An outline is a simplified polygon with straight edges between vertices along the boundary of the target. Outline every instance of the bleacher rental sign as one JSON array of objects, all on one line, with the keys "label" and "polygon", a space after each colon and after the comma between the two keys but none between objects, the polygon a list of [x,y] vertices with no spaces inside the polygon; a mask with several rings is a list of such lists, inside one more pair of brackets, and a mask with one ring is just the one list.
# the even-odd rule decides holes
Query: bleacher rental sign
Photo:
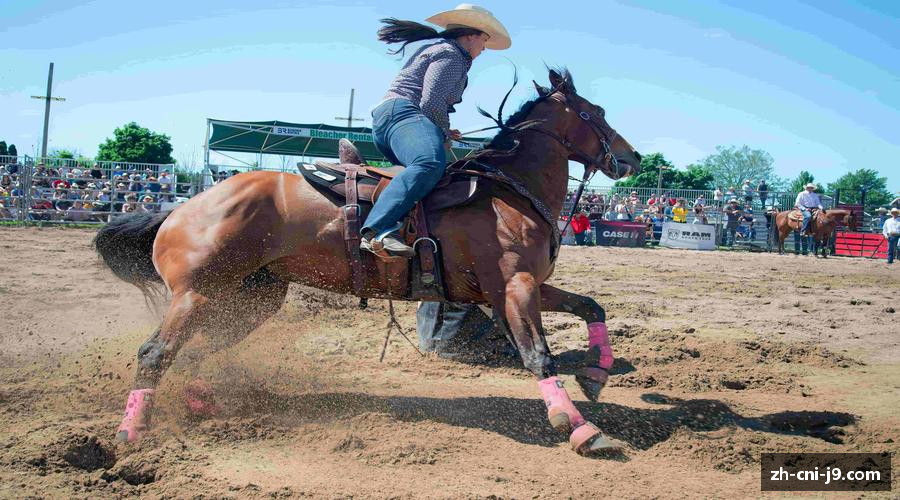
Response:
[{"label": "bleacher rental sign", "polygon": [[356,142],[364,141],[365,142],[373,142],[373,138],[371,133],[362,133],[346,131],[326,130],[309,128],[295,127],[275,126],[272,130],[273,134],[286,136],[307,137],[317,139],[329,139],[336,140],[344,138]]},{"label": "bleacher rental sign", "polygon": [[660,243],[661,246],[672,248],[676,248],[702,250],[714,250],[716,247],[716,228],[712,225],[665,222],[663,225]]}]

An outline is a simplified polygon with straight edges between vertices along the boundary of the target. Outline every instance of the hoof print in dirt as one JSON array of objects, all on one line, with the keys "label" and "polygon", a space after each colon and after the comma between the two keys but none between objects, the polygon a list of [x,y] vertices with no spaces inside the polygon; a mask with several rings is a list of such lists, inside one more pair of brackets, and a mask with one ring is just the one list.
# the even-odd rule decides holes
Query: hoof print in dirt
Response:
[{"label": "hoof print in dirt", "polygon": [[118,463],[111,469],[103,473],[101,477],[104,481],[111,482],[121,480],[131,485],[140,485],[154,483],[157,479],[158,472],[157,464],[149,462],[145,459],[136,455],[132,455]]},{"label": "hoof print in dirt", "polygon": [[70,443],[63,455],[63,459],[71,466],[88,471],[93,471],[99,469],[106,469],[112,467],[116,461],[116,457],[114,449],[100,440],[95,436],[83,436],[75,438],[75,442]]}]

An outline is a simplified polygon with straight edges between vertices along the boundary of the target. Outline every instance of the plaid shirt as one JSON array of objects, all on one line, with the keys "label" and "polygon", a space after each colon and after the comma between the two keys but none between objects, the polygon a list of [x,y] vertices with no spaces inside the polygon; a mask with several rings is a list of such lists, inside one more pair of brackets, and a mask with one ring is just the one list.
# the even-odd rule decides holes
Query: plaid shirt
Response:
[{"label": "plaid shirt", "polygon": [[443,132],[448,138],[450,128],[449,113],[454,112],[454,105],[460,103],[467,84],[467,73],[472,63],[472,57],[454,40],[444,40],[422,47],[411,56],[393,82],[385,95],[384,99],[405,98],[418,105],[423,114],[438,126]]}]

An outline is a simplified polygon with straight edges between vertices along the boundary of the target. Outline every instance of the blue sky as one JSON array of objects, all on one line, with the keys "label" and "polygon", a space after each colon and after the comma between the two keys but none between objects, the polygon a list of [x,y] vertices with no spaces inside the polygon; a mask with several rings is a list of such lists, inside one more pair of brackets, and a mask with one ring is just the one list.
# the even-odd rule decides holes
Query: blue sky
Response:
[{"label": "blue sky", "polygon": [[[676,1],[623,0],[571,2],[483,2],[508,28],[514,41],[510,51],[485,53],[474,64],[464,102],[452,118],[453,127],[468,131],[488,124],[475,112],[475,104],[493,110],[510,84],[514,62],[524,83],[534,79],[546,85],[545,64],[569,66],[581,95],[606,108],[608,121],[643,153],[660,151],[681,167],[715,151],[715,145],[747,145],[771,152],[778,175],[792,177],[805,168],[826,183],[855,168],[873,168],[888,177],[888,189],[900,189],[900,2]],[[175,159],[201,158],[207,117],[240,120],[277,120],[341,124],[333,117],[346,115],[350,87],[356,88],[358,116],[378,101],[402,62],[375,39],[379,18],[391,16],[419,21],[456,3],[383,1],[257,2],[238,1],[141,3],[110,1],[16,1],[4,3],[0,40],[0,138],[16,144],[20,152],[31,154],[40,144],[43,103],[28,97],[45,91],[47,64],[55,61],[54,93],[68,100],[53,106],[49,147],[75,149],[90,157],[114,128],[131,120],[172,137]],[[514,106],[533,95],[530,85],[520,85],[512,96]]]}]

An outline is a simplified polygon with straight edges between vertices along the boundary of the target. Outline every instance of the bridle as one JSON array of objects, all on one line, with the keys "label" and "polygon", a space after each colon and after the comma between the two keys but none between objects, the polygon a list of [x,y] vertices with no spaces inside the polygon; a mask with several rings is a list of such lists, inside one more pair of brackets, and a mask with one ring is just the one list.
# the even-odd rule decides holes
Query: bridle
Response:
[{"label": "bridle", "polygon": [[589,181],[594,174],[604,166],[610,166],[615,170],[616,178],[620,177],[618,160],[612,152],[610,144],[619,136],[616,130],[610,128],[611,132],[608,137],[593,119],[591,114],[562,99],[555,97],[558,92],[553,92],[548,98],[573,109],[582,121],[586,122],[590,129],[595,135],[601,145],[601,149],[595,157],[586,153],[575,144],[555,132],[536,125],[524,126],[521,131],[535,131],[551,137],[562,145],[574,158],[585,166],[585,182]]}]

